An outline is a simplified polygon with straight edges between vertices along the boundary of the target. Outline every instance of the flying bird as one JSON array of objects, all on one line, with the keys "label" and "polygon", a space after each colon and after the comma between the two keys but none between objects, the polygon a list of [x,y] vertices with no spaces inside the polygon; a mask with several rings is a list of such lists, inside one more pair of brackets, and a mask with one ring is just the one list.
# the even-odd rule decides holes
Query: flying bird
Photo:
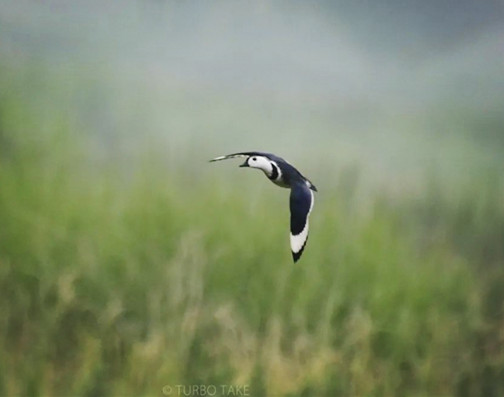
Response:
[{"label": "flying bird", "polygon": [[247,167],[260,169],[275,184],[282,187],[291,189],[290,198],[290,244],[294,262],[298,261],[302,254],[308,238],[309,220],[309,216],[314,204],[314,196],[313,191],[317,191],[316,187],[293,166],[283,159],[273,154],[261,152],[241,152],[213,158],[210,162],[223,160],[240,157],[246,157],[245,162],[239,167]]}]

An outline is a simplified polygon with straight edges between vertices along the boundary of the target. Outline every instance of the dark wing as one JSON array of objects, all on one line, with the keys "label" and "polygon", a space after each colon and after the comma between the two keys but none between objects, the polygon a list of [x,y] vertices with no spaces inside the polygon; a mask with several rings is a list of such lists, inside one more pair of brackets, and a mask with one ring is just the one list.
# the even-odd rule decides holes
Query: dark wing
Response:
[{"label": "dark wing", "polygon": [[290,230],[291,228],[290,239],[291,249],[294,262],[295,262],[301,257],[308,238],[309,220],[309,215],[313,207],[314,199],[313,193],[307,185],[303,182],[298,182],[293,185],[291,189],[290,200],[290,211],[291,215],[290,220]]},{"label": "dark wing", "polygon": [[211,162],[240,157],[258,156],[262,156],[270,158],[272,156],[270,153],[258,152],[242,152],[238,153],[230,154],[226,155],[217,157],[209,161]]}]

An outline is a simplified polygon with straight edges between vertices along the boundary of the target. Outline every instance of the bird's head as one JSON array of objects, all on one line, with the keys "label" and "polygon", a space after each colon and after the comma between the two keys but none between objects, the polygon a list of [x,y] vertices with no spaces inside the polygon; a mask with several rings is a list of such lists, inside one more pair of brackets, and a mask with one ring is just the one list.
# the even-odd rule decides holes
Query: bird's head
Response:
[{"label": "bird's head", "polygon": [[248,157],[243,164],[240,165],[240,167],[244,167],[257,168],[262,170],[267,173],[271,172],[272,167],[271,163],[269,159],[263,156],[261,156],[254,155]]}]

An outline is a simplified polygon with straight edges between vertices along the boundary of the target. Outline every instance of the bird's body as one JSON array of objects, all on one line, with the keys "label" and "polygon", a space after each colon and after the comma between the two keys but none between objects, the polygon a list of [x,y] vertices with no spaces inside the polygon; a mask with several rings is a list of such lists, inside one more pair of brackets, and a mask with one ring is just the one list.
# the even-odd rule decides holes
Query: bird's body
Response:
[{"label": "bird's body", "polygon": [[239,167],[246,167],[257,168],[263,171],[266,176],[275,184],[282,187],[291,189],[290,200],[290,210],[291,214],[290,221],[291,230],[290,239],[292,255],[295,263],[300,257],[306,244],[308,236],[309,221],[308,217],[313,207],[314,199],[313,191],[317,191],[316,187],[293,166],[283,159],[273,154],[261,152],[241,152],[214,158],[210,162],[239,157],[246,157],[245,162]]}]

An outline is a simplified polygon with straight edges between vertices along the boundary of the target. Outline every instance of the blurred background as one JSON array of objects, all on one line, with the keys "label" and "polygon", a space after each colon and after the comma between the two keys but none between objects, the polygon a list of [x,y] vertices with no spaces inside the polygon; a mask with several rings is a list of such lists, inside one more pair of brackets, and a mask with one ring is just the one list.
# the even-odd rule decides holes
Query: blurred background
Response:
[{"label": "blurred background", "polygon": [[[0,395],[184,395],[177,386],[210,385],[246,386],[252,396],[413,396],[428,395],[495,396],[504,394],[504,3],[500,1],[338,1],[290,2],[72,1],[0,0],[0,359]],[[311,219],[311,237],[301,261],[293,266],[288,243],[288,192],[269,183],[261,173],[237,168],[239,160],[209,164],[208,159],[236,151],[271,151],[296,165],[319,189]],[[216,395],[230,395],[219,387]]]}]

